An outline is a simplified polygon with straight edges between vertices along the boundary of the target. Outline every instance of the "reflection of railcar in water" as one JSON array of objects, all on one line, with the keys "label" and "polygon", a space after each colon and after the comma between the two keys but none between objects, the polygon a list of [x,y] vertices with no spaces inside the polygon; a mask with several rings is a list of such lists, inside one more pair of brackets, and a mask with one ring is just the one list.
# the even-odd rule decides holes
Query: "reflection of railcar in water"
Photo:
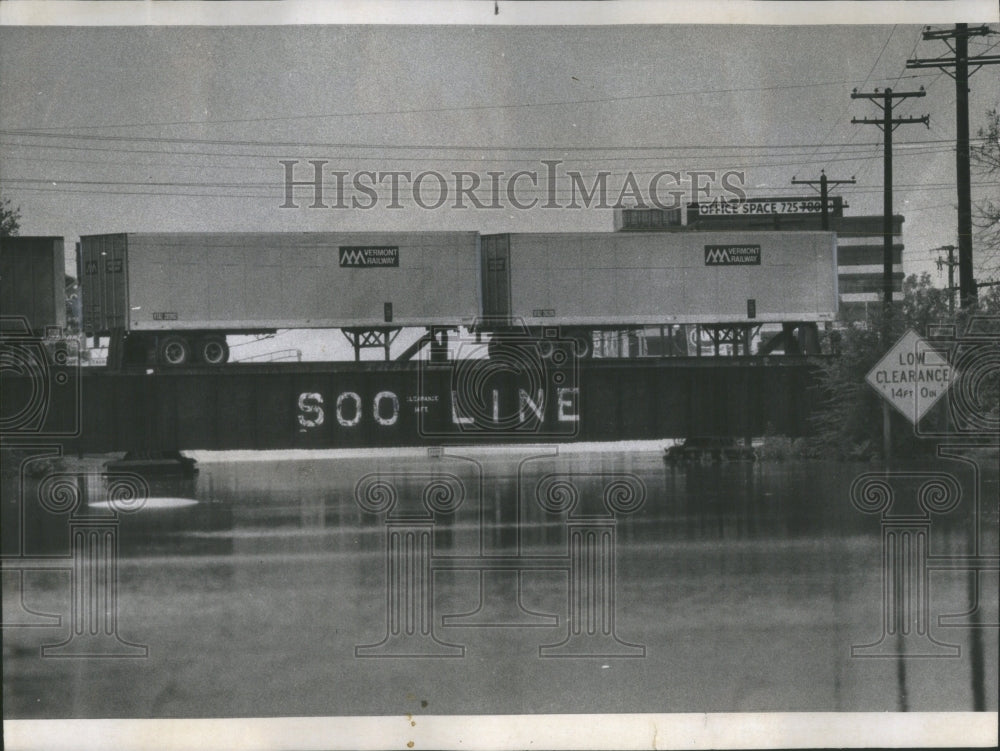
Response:
[{"label": "reflection of railcar in water", "polygon": [[229,359],[227,335],[271,333],[279,329],[342,329],[359,353],[361,347],[383,347],[388,360],[390,343],[402,327],[425,328],[427,333],[397,358],[409,359],[425,344],[439,357],[446,349],[448,332],[463,328],[496,342],[550,341],[554,334],[574,341],[579,355],[589,356],[602,333],[652,327],[669,329],[699,326],[699,333],[749,355],[751,335],[763,324],[782,329],[785,351],[818,352],[817,322],[834,320],[838,308],[835,235],[824,232],[678,232],[530,233],[483,235],[473,232],[283,233],[180,233],[95,235],[82,237],[77,258],[82,288],[82,326],[86,335],[111,338],[110,362],[221,365]]}]

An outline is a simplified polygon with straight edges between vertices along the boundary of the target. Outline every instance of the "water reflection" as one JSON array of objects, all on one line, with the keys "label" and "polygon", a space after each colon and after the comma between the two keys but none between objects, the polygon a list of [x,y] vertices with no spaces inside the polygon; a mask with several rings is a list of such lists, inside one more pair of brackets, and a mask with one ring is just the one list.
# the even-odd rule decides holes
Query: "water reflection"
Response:
[{"label": "water reflection", "polygon": [[196,475],[156,475],[149,477],[129,472],[66,472],[50,470],[44,473],[4,479],[4,527],[3,550],[5,556],[61,556],[70,554],[68,532],[70,520],[105,517],[114,521],[119,531],[120,554],[188,553],[227,552],[227,546],[196,544],[179,545],[170,543],[190,533],[231,527],[230,507],[212,498],[199,498]]},{"label": "water reflection", "polygon": [[[884,624],[882,545],[886,519],[851,506],[851,482],[874,467],[828,462],[666,464],[654,453],[561,454],[543,447],[532,456],[446,450],[437,458],[377,453],[367,457],[203,464],[195,477],[149,477],[149,505],[133,512],[116,512],[124,576],[121,602],[131,613],[130,626],[154,656],[133,676],[135,716],[390,713],[401,709],[392,692],[402,683],[432,698],[437,711],[655,711],[972,709],[996,707],[996,571],[931,569],[931,627],[941,641],[963,645],[962,659],[929,661],[854,659],[851,648],[878,640]],[[405,570],[393,591],[389,529],[430,528],[425,605],[433,615],[430,633],[443,643],[463,645],[466,659],[445,668],[432,661],[357,660],[356,647],[377,644],[392,626],[388,595],[409,592]],[[997,555],[997,467],[958,459],[942,459],[910,469],[953,475],[963,492],[956,508],[930,519],[929,554],[942,559]],[[588,613],[611,614],[618,641],[646,648],[640,660],[611,662],[545,659],[543,648],[564,643],[575,624],[597,633],[609,627]],[[4,516],[4,553],[14,551],[8,520],[20,525],[28,555],[67,555],[69,516],[26,503],[22,519]],[[113,716],[118,709],[105,698],[121,675],[93,663],[73,682],[57,671],[38,695],[74,696],[82,714]],[[81,478],[82,511],[114,511],[105,485]],[[919,480],[895,478],[899,514],[913,516]],[[589,527],[606,531],[612,554],[574,547]],[[59,705],[22,703],[15,693],[12,712],[19,716],[59,716]],[[613,477],[642,488],[642,500],[631,502],[622,486],[609,493]],[[25,655],[13,670],[20,680],[39,681]],[[37,498],[40,478],[25,489],[25,499]],[[186,666],[184,686],[175,681],[178,661]],[[614,610],[601,598],[614,587]]]}]

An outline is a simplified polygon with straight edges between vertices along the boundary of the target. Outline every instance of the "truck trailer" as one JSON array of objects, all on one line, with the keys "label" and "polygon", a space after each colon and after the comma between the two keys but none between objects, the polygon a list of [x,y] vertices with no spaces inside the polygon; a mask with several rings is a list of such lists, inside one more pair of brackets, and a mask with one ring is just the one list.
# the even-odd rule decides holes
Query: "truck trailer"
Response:
[{"label": "truck trailer", "polygon": [[473,232],[398,232],[394,233],[227,233],[113,234],[82,237],[83,323],[87,335],[106,335],[121,342],[127,359],[154,359],[163,365],[178,366],[194,362],[217,366],[228,360],[227,334],[268,334],[280,329],[418,327],[471,325],[478,307],[477,233]]},{"label": "truck trailer", "polygon": [[584,354],[592,331],[659,325],[696,324],[719,330],[744,331],[762,324],[780,324],[806,334],[807,350],[813,347],[817,323],[835,320],[838,308],[836,236],[829,232],[631,232],[608,233],[504,234],[481,236],[482,315],[496,331],[540,328],[556,325],[577,339]]},{"label": "truck trailer", "polygon": [[6,331],[15,331],[36,336],[61,335],[66,325],[65,274],[64,241],[62,237],[1,237],[0,243],[0,325]]},{"label": "truck trailer", "polygon": [[588,357],[594,332],[657,325],[696,324],[749,342],[752,328],[777,323],[815,342],[816,324],[837,317],[836,235],[826,232],[627,232],[609,233],[522,233],[483,235],[474,232],[113,234],[82,237],[80,250],[84,331],[89,335],[108,335],[127,360],[178,366],[195,362],[218,366],[228,359],[227,335],[271,333],[279,329],[338,328],[355,337],[380,334],[388,356],[388,332],[404,327],[423,327],[434,352],[434,335],[463,327],[491,337],[496,343],[525,336],[544,339],[552,329],[576,341],[578,354]]}]

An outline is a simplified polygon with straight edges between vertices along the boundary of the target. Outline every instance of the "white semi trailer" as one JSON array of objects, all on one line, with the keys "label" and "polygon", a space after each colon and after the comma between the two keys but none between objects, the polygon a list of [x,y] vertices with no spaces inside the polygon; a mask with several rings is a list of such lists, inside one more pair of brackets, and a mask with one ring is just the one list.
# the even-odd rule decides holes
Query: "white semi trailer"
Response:
[{"label": "white semi trailer", "polygon": [[420,327],[468,325],[475,318],[478,305],[477,233],[471,232],[416,232],[408,233],[196,233],[96,235],[81,238],[84,329],[89,334],[122,339],[126,350],[143,356],[150,351],[161,364],[176,366],[197,362],[218,366],[229,358],[225,335],[275,332],[279,329]]},{"label": "white semi trailer", "polygon": [[506,333],[530,334],[552,326],[577,339],[584,354],[593,331],[654,325],[689,324],[744,328],[770,322],[808,328],[837,317],[836,236],[826,232],[662,232],[481,234],[473,232],[112,234],[82,237],[80,254],[84,329],[90,335],[110,335],[123,349],[174,367],[194,362],[218,366],[228,359],[227,335],[271,332],[279,329],[338,328],[358,333],[412,327],[433,329],[477,328],[501,340]]},{"label": "white semi trailer", "polygon": [[755,325],[779,323],[800,330],[807,350],[815,346],[816,324],[836,319],[838,308],[836,236],[829,232],[704,232],[682,231],[490,235],[481,237],[483,314],[496,329],[508,324],[512,330],[557,325],[564,331],[573,331],[584,351],[593,330],[676,324],[699,324],[717,331],[746,332]]}]

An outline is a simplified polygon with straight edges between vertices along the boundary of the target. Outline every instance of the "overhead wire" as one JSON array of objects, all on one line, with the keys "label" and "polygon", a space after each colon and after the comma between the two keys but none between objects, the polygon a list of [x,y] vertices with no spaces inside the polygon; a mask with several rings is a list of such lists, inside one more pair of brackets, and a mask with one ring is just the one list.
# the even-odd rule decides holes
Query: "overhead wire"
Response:
[{"label": "overhead wire", "polygon": [[792,90],[822,86],[846,85],[857,81],[847,80],[810,82],[797,84],[781,84],[753,87],[737,87],[721,89],[703,89],[687,91],[629,95],[543,102],[526,102],[503,104],[460,105],[445,107],[420,107],[390,110],[376,110],[336,113],[321,113],[244,118],[162,121],[152,121],[140,123],[115,123],[95,125],[44,126],[21,128],[48,132],[70,130],[83,130],[142,127],[160,127],[184,125],[206,125],[275,122],[355,117],[371,117],[387,115],[420,114],[438,114],[449,112],[514,109],[542,107],[574,106],[584,104],[599,104],[651,99],[785,90]]}]

